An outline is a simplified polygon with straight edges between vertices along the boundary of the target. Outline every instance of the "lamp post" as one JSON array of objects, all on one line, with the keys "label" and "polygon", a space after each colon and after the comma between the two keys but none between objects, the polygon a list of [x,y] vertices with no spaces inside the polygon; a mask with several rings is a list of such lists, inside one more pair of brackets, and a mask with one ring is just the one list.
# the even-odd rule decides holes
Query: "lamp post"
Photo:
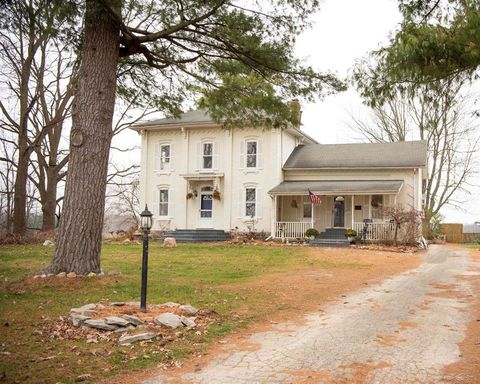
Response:
[{"label": "lamp post", "polygon": [[141,288],[141,298],[140,309],[142,312],[146,312],[146,303],[147,287],[148,265],[148,236],[153,223],[152,217],[152,213],[148,209],[146,204],[144,211],[140,213],[141,220],[140,227],[144,234],[143,241],[142,271]]}]

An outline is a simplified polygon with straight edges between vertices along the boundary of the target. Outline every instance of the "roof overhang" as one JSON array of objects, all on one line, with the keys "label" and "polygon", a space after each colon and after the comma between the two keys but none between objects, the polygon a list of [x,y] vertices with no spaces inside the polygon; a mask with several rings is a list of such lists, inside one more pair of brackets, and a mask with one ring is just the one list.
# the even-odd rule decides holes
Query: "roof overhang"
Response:
[{"label": "roof overhang", "polygon": [[220,173],[210,172],[208,173],[204,173],[184,174],[179,175],[187,180],[192,181],[205,181],[212,180],[224,177],[224,173]]},{"label": "roof overhang", "polygon": [[312,193],[326,195],[349,194],[361,195],[376,194],[391,194],[395,195],[399,193],[405,183],[401,180],[322,180],[320,181],[284,181],[269,191],[270,195],[308,195],[309,189]]}]

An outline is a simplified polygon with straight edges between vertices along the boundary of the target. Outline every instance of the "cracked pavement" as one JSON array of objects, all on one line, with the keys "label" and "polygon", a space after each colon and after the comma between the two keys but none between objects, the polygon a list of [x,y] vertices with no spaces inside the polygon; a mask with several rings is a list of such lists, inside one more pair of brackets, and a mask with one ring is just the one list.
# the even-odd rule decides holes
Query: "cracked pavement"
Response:
[{"label": "cracked pavement", "polygon": [[320,383],[440,383],[459,382],[457,378],[445,377],[442,369],[460,358],[459,343],[463,340],[466,327],[471,315],[468,308],[473,294],[472,282],[467,277],[480,274],[477,264],[469,259],[466,249],[431,246],[419,267],[342,297],[341,301],[326,306],[317,312],[306,315],[303,324],[287,323],[278,324],[270,331],[253,334],[248,340],[248,347],[241,345],[226,345],[223,352],[215,357],[204,367],[196,371],[170,373],[145,381],[144,384],[163,384],[180,383],[203,384]]}]

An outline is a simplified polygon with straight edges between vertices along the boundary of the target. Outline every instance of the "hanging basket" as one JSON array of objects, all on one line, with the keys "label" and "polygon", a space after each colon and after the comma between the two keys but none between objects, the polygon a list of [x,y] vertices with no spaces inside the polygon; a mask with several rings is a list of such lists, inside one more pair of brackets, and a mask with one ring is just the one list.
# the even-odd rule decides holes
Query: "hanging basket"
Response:
[{"label": "hanging basket", "polygon": [[187,200],[195,198],[194,197],[194,193],[192,192],[190,192],[186,194],[186,198]]},{"label": "hanging basket", "polygon": [[217,200],[221,200],[221,196],[219,191],[218,190],[214,190],[212,196],[213,198]]}]

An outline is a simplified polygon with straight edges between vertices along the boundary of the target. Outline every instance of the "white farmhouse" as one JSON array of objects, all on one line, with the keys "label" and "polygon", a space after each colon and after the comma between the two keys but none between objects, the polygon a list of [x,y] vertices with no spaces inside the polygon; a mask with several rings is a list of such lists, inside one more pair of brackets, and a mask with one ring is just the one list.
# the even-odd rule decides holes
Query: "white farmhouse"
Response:
[{"label": "white farmhouse", "polygon": [[[254,230],[276,238],[300,238],[311,227],[326,233],[335,229],[349,228],[364,231],[368,227],[367,236],[373,240],[384,238],[392,226],[383,213],[384,206],[401,205],[419,210],[422,206],[422,184],[426,176],[427,154],[425,142],[419,141],[379,144],[320,144],[299,129],[227,129],[216,123],[202,110],[186,112],[178,119],[162,119],[143,123],[133,127],[142,137],[141,176],[140,185],[142,205],[147,204],[154,216],[154,230],[189,234],[188,239],[195,240],[195,233],[224,233],[236,228],[241,231]],[[320,197],[321,203],[311,205],[309,191]]]}]

